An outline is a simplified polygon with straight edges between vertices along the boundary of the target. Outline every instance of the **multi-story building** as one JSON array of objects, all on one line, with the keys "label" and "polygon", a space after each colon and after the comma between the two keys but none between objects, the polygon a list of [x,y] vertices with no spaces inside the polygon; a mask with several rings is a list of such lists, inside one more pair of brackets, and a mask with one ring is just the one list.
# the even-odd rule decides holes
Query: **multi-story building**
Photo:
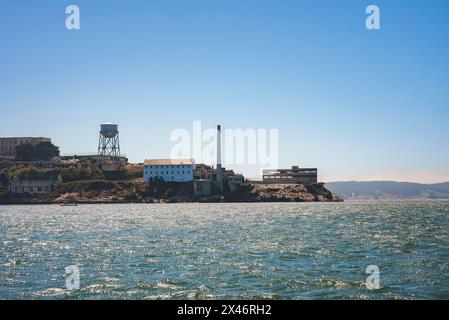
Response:
[{"label": "multi-story building", "polygon": [[10,183],[9,190],[12,193],[23,194],[21,193],[34,194],[40,194],[53,193],[57,191],[57,188],[62,182],[61,176],[57,174],[50,172],[31,172],[19,177],[14,177]]},{"label": "multi-story building", "polygon": [[154,180],[158,178],[162,178],[164,182],[189,182],[193,181],[193,176],[196,169],[195,163],[193,159],[153,159],[151,160],[145,160],[144,167],[144,181],[148,182]]},{"label": "multi-story building", "polygon": [[[237,174],[232,170],[228,170],[225,168],[221,167],[221,175],[224,183],[233,184],[240,184],[244,182],[244,176],[241,174]],[[218,169],[214,169],[207,167],[203,166],[200,170],[195,171],[195,179],[206,179],[212,181],[217,181],[217,170],[220,170]]]},{"label": "multi-story building", "polygon": [[9,158],[14,158],[16,154],[16,147],[23,144],[29,144],[36,145],[42,142],[51,142],[51,138],[39,137],[9,137],[5,138],[0,138],[0,157]]},{"label": "multi-story building", "polygon": [[299,168],[298,166],[294,166],[290,169],[264,170],[263,175],[263,182],[268,183],[288,184],[303,183],[316,183],[318,179],[318,170],[315,168]]}]

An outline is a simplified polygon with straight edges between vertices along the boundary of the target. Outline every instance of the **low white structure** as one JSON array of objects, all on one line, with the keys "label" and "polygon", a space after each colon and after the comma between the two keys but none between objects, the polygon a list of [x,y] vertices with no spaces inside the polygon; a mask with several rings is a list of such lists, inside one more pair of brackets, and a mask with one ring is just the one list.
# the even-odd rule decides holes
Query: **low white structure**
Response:
[{"label": "low white structure", "polygon": [[166,182],[189,182],[193,181],[193,176],[196,169],[195,163],[193,159],[154,159],[150,160],[145,160],[144,167],[144,181],[147,182],[154,180],[158,178]]},{"label": "low white structure", "polygon": [[24,193],[31,194],[40,194],[55,193],[57,190],[57,188],[62,182],[61,176],[54,173],[48,172],[30,172],[21,177],[15,176],[10,183],[9,190],[12,193],[20,194]]}]

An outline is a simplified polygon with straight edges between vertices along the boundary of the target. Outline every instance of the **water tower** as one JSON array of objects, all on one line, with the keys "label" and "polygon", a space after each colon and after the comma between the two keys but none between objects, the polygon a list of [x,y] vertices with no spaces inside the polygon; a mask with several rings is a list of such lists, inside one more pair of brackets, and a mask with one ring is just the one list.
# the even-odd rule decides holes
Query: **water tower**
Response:
[{"label": "water tower", "polygon": [[119,133],[117,124],[107,123],[102,123],[100,129],[99,141],[98,148],[98,155],[113,158],[120,158],[120,152]]}]

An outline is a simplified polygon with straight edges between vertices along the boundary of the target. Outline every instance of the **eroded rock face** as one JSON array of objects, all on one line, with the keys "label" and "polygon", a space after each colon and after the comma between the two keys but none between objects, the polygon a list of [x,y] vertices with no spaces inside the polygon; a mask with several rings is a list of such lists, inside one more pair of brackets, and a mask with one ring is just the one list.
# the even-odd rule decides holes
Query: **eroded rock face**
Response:
[{"label": "eroded rock face", "polygon": [[261,202],[340,202],[343,200],[334,195],[320,183],[316,184],[254,184],[253,186],[252,193],[258,196]]},{"label": "eroded rock face", "polygon": [[196,197],[191,186],[166,184],[163,189],[157,192],[143,182],[97,181],[79,181],[81,182],[66,183],[59,188],[59,193],[37,196],[12,197],[4,199],[0,199],[0,203],[59,203],[67,201],[76,202],[100,202],[111,203],[136,202],[157,203],[218,202],[339,202],[343,200],[334,195],[320,183],[310,184],[242,184],[235,192],[228,191],[221,195],[216,194],[206,197]]}]

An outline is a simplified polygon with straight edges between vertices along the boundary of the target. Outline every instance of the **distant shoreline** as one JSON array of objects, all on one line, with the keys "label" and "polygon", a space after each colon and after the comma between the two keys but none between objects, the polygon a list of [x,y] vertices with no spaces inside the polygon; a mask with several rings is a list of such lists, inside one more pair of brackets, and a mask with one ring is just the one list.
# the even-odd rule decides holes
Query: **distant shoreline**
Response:
[{"label": "distant shoreline", "polygon": [[333,193],[347,200],[357,200],[372,199],[376,200],[389,199],[396,199],[400,200],[407,199],[429,199],[442,200],[449,199],[449,182],[430,184],[411,183],[407,182],[381,181],[344,181],[340,182],[326,183],[326,187]]}]

